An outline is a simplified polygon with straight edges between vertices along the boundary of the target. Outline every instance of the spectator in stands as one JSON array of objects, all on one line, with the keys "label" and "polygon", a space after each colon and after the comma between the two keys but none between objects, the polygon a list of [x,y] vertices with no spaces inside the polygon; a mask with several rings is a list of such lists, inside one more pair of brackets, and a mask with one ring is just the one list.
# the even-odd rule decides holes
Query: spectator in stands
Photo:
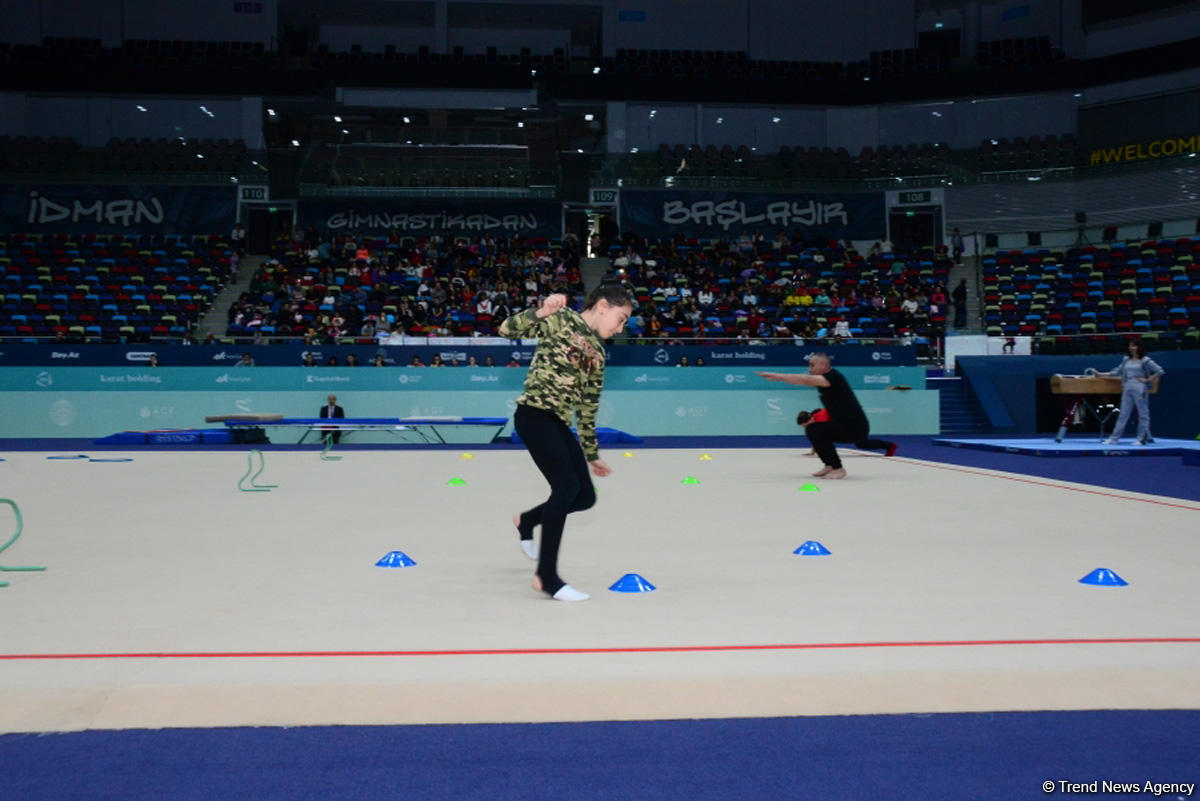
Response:
[{"label": "spectator in stands", "polygon": [[676,366],[679,367],[686,367],[690,366],[688,358],[685,354],[684,356],[681,356]]},{"label": "spectator in stands", "polygon": [[236,223],[233,228],[230,235],[230,241],[232,249],[240,255],[245,255],[246,230],[241,223]]},{"label": "spectator in stands", "polygon": [[248,367],[255,366],[255,361],[250,353],[246,351],[241,357],[239,361],[235,363],[234,367]]},{"label": "spectator in stands", "polygon": [[372,362],[372,366],[381,367],[386,366],[384,355],[381,353],[377,353],[374,357]]},{"label": "spectator in stands", "polygon": [[[331,394],[327,398],[327,404],[319,409],[319,418],[326,419],[345,418],[344,408],[337,404],[337,399],[335,395]],[[335,444],[340,441],[341,431],[337,430],[330,430],[324,435]]]},{"label": "spectator in stands", "polygon": [[957,227],[952,229],[951,240],[951,248],[953,256],[953,260],[956,265],[961,264],[963,255],[965,249],[963,236]]},{"label": "spectator in stands", "polygon": [[148,362],[148,367],[158,367],[159,365],[158,357],[155,353],[151,353]]},{"label": "spectator in stands", "polygon": [[488,367],[495,367],[495,361],[491,355],[486,355],[483,366]]},{"label": "spectator in stands", "polygon": [[967,302],[968,292],[966,279],[962,278],[951,294],[954,307],[954,328],[964,328],[967,324]]},{"label": "spectator in stands", "polygon": [[307,367],[313,367],[317,366],[313,352],[306,351],[302,357],[302,366]]},{"label": "spectator in stands", "polygon": [[427,367],[421,360],[419,355],[414,355],[411,362],[409,363],[408,367]]},{"label": "spectator in stands", "polygon": [[440,353],[435,353],[431,360],[430,367],[441,367],[445,366],[444,361]]}]

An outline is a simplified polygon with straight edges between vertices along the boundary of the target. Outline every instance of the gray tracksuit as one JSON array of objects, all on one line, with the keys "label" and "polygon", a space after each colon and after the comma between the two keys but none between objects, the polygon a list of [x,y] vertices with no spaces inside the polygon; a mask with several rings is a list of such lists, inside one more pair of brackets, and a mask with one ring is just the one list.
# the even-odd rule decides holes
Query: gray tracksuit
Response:
[{"label": "gray tracksuit", "polygon": [[1150,385],[1138,379],[1156,377],[1164,374],[1163,369],[1149,357],[1139,358],[1126,357],[1118,366],[1102,375],[1118,376],[1122,378],[1122,394],[1118,420],[1110,435],[1109,442],[1115,442],[1123,435],[1131,412],[1136,407],[1138,414],[1137,439],[1143,443],[1151,438],[1150,427],[1149,402],[1148,398]]}]

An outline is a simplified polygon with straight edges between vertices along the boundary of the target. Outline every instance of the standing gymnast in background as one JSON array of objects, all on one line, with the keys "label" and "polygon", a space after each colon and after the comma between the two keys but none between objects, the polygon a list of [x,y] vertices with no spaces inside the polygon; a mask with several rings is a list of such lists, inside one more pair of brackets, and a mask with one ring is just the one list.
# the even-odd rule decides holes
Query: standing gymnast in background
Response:
[{"label": "standing gymnast in background", "polygon": [[1150,432],[1149,393],[1151,388],[1165,372],[1160,366],[1146,355],[1143,344],[1139,341],[1130,341],[1128,350],[1129,354],[1116,368],[1103,372],[1088,367],[1086,373],[1093,375],[1116,376],[1122,378],[1122,394],[1118,419],[1105,444],[1116,444],[1123,435],[1133,408],[1138,411],[1137,442],[1140,446],[1154,442]]},{"label": "standing gymnast in background", "polygon": [[[513,416],[514,428],[552,489],[550,496],[544,503],[514,517],[523,552],[539,563],[531,586],[560,601],[583,601],[590,597],[563,581],[557,571],[557,559],[567,514],[592,507],[597,497],[587,470],[602,478],[612,471],[599,457],[595,421],[604,378],[605,354],[603,341],[621,332],[632,313],[632,301],[624,287],[604,284],[589,294],[582,314],[568,308],[566,295],[552,294],[536,309],[529,309],[505,319],[499,334],[511,338],[537,337],[538,344]],[[533,542],[533,529],[542,526],[540,554]],[[569,428],[577,420],[578,442]]]}]

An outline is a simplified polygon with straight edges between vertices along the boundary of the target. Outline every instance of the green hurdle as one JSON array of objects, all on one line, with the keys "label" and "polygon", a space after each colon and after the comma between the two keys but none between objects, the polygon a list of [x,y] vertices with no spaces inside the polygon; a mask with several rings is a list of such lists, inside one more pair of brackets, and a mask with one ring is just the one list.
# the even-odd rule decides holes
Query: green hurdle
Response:
[{"label": "green hurdle", "polygon": [[[6,543],[0,546],[0,554],[11,546],[19,537],[23,529],[23,518],[19,509],[16,503],[10,499],[0,498],[0,504],[6,504],[12,507],[16,520],[16,530]],[[5,572],[30,572],[45,571],[47,567],[41,566],[4,566],[0,565],[0,571]],[[9,586],[8,582],[0,582],[0,587],[4,587]]]},{"label": "green hurdle", "polygon": [[[241,477],[238,482],[238,490],[245,492],[268,492],[279,485],[271,484],[256,484],[256,480],[265,468],[265,459],[261,450],[254,449],[248,452],[248,468],[246,474]],[[254,472],[255,455],[258,456],[259,465],[258,470]]]}]

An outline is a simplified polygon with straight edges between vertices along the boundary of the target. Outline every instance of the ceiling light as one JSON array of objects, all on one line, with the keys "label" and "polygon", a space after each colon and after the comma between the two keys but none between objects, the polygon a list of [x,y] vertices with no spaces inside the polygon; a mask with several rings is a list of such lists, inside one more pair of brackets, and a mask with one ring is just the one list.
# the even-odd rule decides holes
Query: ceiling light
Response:
[{"label": "ceiling light", "polygon": [[409,124],[411,121],[409,117],[405,115],[402,119],[405,124]]},{"label": "ceiling light", "polygon": [[595,115],[591,113],[588,113],[584,115],[584,120],[589,122],[594,120],[595,116]]},{"label": "ceiling light", "polygon": [[267,111],[269,116],[274,117],[276,116],[276,112],[273,108],[268,108]]},{"label": "ceiling light", "polygon": [[350,131],[349,133],[348,129],[342,129],[341,133],[344,135],[349,135]]},{"label": "ceiling light", "polygon": [[298,140],[294,139],[290,141],[293,147],[298,147],[300,146],[300,142]]},{"label": "ceiling light", "polygon": [[776,116],[772,118],[772,123],[779,123],[781,120],[781,118]]},{"label": "ceiling light", "polygon": [[136,106],[136,109],[141,112],[145,112],[147,111],[146,107],[142,106],[140,104]]},{"label": "ceiling light", "polygon": [[593,74],[600,74],[601,70],[601,67],[597,66],[595,66],[592,71]]},{"label": "ceiling light", "polygon": [[342,123],[342,117],[337,115],[334,115],[333,120],[338,123]]}]

